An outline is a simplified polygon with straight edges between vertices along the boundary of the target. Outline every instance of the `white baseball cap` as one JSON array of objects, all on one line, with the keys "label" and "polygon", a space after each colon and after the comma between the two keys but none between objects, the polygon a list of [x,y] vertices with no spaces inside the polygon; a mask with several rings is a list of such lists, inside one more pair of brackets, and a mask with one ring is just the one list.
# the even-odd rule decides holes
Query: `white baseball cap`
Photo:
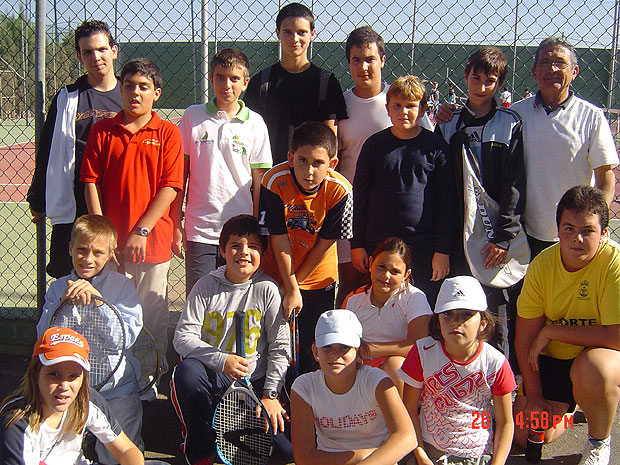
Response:
[{"label": "white baseball cap", "polygon": [[341,309],[325,311],[319,318],[315,330],[315,343],[316,347],[324,347],[333,344],[340,344],[352,347],[359,348],[361,343],[362,331],[362,326],[355,314],[349,310]]},{"label": "white baseball cap", "polygon": [[480,283],[476,278],[469,276],[459,276],[445,279],[442,284],[436,300],[435,313],[437,314],[451,310],[462,309],[478,311],[482,312],[487,310],[487,302],[486,295]]}]

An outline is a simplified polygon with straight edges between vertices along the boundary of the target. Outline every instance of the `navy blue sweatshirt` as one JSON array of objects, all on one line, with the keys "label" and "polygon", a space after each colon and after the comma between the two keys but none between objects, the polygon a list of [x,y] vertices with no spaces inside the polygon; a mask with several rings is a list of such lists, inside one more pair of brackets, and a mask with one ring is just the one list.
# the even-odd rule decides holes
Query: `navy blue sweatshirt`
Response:
[{"label": "navy blue sweatshirt", "polygon": [[388,237],[395,236],[401,238],[414,251],[428,251],[451,254],[455,229],[458,223],[458,203],[448,146],[442,138],[423,128],[418,136],[412,139],[398,139],[389,128],[370,136],[362,147],[357,164],[353,185],[354,211],[352,248],[364,247],[370,255],[376,245]]}]

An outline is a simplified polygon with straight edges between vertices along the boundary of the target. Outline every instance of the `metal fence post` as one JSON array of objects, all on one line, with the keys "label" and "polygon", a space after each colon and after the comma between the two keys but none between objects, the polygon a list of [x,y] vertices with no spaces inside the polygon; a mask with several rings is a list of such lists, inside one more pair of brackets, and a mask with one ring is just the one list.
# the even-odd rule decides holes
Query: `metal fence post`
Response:
[{"label": "metal fence post", "polygon": [[[35,124],[35,139],[38,144],[44,121],[45,91],[45,49],[46,42],[45,29],[46,7],[45,0],[36,0],[35,25],[35,106],[34,110]],[[46,276],[45,272],[46,258],[46,229],[45,216],[37,222],[36,233],[37,273],[37,310],[40,311],[43,306],[45,291],[46,293]]]}]

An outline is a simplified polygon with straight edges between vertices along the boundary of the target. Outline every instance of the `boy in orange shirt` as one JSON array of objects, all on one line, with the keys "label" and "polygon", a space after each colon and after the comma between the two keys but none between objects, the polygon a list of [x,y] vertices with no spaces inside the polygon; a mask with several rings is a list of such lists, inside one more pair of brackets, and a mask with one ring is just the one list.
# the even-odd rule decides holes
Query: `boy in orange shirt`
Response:
[{"label": "boy in orange shirt", "polygon": [[[161,94],[162,77],[159,68],[149,59],[139,58],[127,62],[121,73],[121,91],[124,109],[115,118],[103,120],[95,124],[87,142],[81,172],[81,179],[85,184],[86,202],[90,213],[106,215],[115,225],[119,233],[117,255],[120,269],[132,280],[140,295],[144,311],[144,325],[154,336],[160,351],[162,373],[167,371],[166,357],[168,317],[167,298],[167,276],[171,255],[173,223],[169,213],[171,203],[183,187],[183,151],[180,131],[176,125],[160,119],[152,109]],[[156,391],[147,394],[147,399],[154,399]]]},{"label": "boy in orange shirt", "polygon": [[261,266],[282,285],[284,292],[282,304],[284,317],[288,318],[292,310],[299,313],[300,355],[300,373],[312,371],[314,360],[310,350],[314,337],[314,329],[319,316],[326,310],[333,309],[335,296],[335,283],[338,273],[336,239],[349,239],[352,234],[352,187],[345,177],[335,171],[337,146],[336,136],[327,124],[316,122],[307,122],[296,128],[293,135],[287,162],[275,166],[264,174],[259,201],[259,226],[262,235],[268,235],[269,245]]}]

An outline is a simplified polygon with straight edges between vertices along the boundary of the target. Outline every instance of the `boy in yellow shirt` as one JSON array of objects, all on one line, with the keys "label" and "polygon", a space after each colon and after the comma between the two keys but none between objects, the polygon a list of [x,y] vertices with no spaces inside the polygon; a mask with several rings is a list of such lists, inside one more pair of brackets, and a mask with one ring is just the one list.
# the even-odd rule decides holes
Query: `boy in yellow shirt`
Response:
[{"label": "boy in yellow shirt", "polygon": [[[603,194],[599,189],[588,186],[575,186],[567,191],[558,204],[556,218],[559,242],[540,253],[530,264],[518,302],[518,315],[516,323],[516,353],[523,380],[522,388],[514,404],[516,419],[523,411],[525,419],[548,414],[547,418],[560,418],[573,412],[578,403],[587,418],[589,438],[585,445],[580,465],[609,464],[610,452],[610,433],[618,403],[620,382],[620,246],[607,238],[608,210]],[[551,442],[561,435],[569,422],[554,422],[543,434],[545,442]],[[528,433],[527,426],[515,429],[515,442],[524,447]]]}]

